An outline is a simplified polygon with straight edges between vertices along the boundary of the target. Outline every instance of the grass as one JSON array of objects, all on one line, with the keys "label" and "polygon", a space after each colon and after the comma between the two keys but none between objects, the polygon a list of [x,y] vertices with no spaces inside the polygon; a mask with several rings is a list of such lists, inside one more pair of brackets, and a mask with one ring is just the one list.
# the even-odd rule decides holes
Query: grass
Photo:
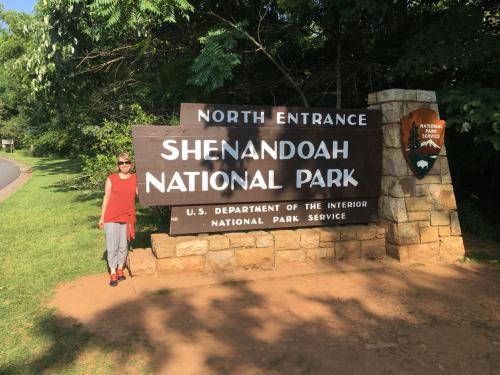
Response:
[{"label": "grass", "polygon": [[465,261],[472,263],[479,264],[486,264],[495,266],[499,266],[500,264],[500,256],[496,255],[492,255],[486,252],[480,251],[472,251],[465,259]]},{"label": "grass", "polygon": [[[39,374],[48,370],[52,373],[106,373],[114,371],[112,362],[106,359],[113,355],[90,336],[81,331],[76,322],[63,322],[55,316],[55,312],[44,306],[57,284],[85,275],[106,272],[106,264],[102,257],[105,249],[103,233],[97,228],[100,211],[102,192],[78,191],[68,187],[68,181],[78,176],[81,166],[79,159],[41,158],[31,157],[21,153],[7,154],[2,151],[1,156],[21,161],[33,167],[33,176],[20,190],[0,204],[0,343],[0,373]],[[149,236],[149,231],[156,229],[155,218],[150,209],[145,208],[138,211],[138,230],[142,235],[136,247],[143,247]],[[73,352],[92,356],[92,361],[78,360],[72,357]],[[84,350],[74,350],[78,346],[83,346]]]}]

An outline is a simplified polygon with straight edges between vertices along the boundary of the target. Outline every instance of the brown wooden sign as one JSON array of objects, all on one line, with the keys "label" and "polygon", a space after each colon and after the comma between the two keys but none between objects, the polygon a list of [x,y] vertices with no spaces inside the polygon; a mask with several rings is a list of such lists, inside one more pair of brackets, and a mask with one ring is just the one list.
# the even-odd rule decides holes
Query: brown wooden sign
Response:
[{"label": "brown wooden sign", "polygon": [[257,126],[288,127],[315,127],[346,128],[359,127],[374,129],[379,127],[381,112],[377,110],[342,109],[320,108],[256,106],[231,105],[196,103],[181,103],[180,126],[242,126],[253,127]]},{"label": "brown wooden sign", "polygon": [[214,205],[178,206],[173,207],[171,213],[170,234],[181,234],[204,233],[243,230],[253,230],[265,228],[286,228],[373,222],[377,221],[377,213],[378,201],[376,197],[367,199],[333,200],[299,201]]},{"label": "brown wooden sign", "polygon": [[382,133],[379,125],[370,124],[363,126],[309,129],[305,128],[237,127],[195,127],[137,126],[132,129],[137,171],[140,203],[144,205],[186,205],[331,199],[376,198],[380,192]]},{"label": "brown wooden sign", "polygon": [[433,166],[444,143],[444,137],[446,124],[444,120],[440,120],[436,112],[430,109],[421,108],[411,112],[409,116],[401,119],[401,132],[403,152],[408,163],[415,175],[421,179],[430,171]]}]

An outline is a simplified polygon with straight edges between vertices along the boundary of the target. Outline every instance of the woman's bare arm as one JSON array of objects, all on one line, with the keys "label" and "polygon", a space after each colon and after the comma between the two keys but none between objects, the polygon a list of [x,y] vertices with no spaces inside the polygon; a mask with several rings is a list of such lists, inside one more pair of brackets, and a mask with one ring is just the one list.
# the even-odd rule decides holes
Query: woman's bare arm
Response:
[{"label": "woman's bare arm", "polygon": [[98,225],[101,230],[104,226],[104,221],[103,223],[105,211],[110,197],[112,184],[111,183],[111,179],[110,181],[109,176],[106,181],[105,188],[105,194],[103,200],[101,212],[101,216]]}]

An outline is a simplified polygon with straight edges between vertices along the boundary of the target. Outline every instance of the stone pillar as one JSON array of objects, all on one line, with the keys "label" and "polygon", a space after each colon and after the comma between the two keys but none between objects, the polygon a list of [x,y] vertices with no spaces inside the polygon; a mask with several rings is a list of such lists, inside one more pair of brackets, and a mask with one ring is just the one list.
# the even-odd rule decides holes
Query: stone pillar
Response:
[{"label": "stone pillar", "polygon": [[420,108],[431,108],[439,114],[435,91],[391,89],[369,94],[368,99],[369,109],[380,109],[382,113],[383,141],[383,167],[379,205],[379,221],[387,228],[386,245],[387,254],[403,262],[433,261],[444,262],[453,262],[464,257],[464,247],[457,212],[457,208],[447,158],[446,150],[444,146],[434,166],[423,179],[418,179],[408,166],[403,153],[401,141],[400,120],[414,110]]}]

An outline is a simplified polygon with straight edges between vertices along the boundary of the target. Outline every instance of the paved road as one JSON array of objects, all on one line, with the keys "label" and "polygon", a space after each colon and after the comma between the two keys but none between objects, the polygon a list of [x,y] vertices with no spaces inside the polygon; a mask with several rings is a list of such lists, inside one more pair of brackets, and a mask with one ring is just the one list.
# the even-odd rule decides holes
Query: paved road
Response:
[{"label": "paved road", "polygon": [[20,170],[17,166],[12,163],[8,162],[4,160],[0,160],[0,189],[4,188],[6,186],[16,179],[20,174]]}]

